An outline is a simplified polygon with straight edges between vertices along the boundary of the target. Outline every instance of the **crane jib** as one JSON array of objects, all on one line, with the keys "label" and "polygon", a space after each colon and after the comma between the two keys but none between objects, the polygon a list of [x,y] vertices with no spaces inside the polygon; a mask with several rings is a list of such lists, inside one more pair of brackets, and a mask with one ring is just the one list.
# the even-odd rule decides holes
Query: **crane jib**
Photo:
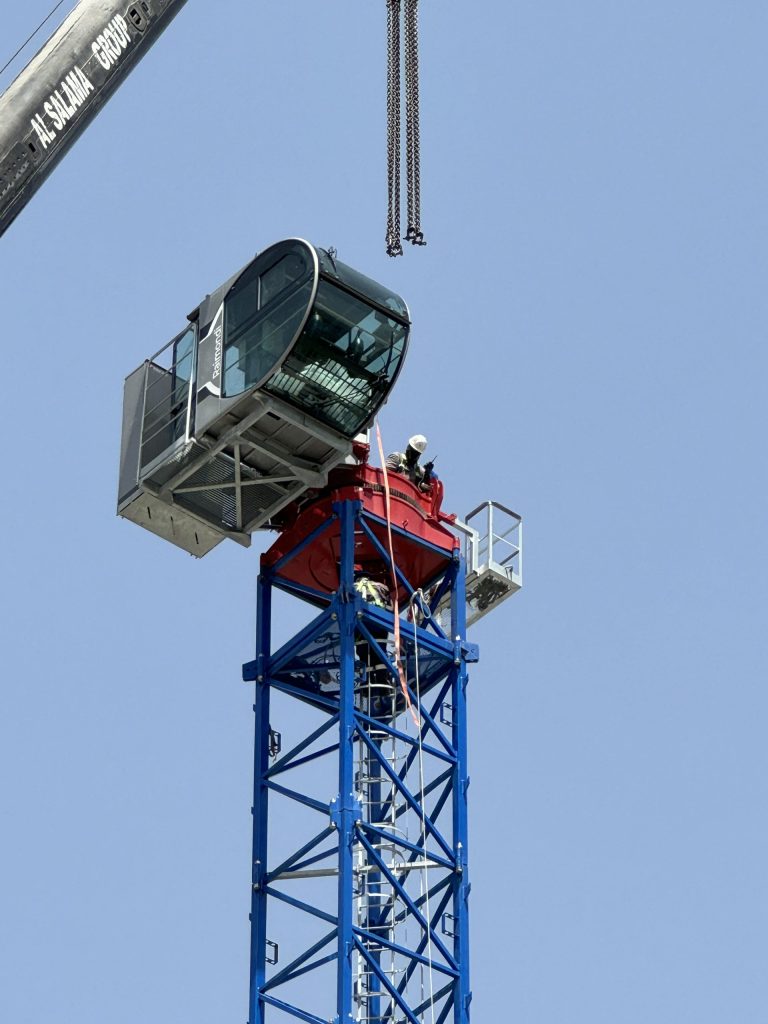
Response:
[{"label": "crane jib", "polygon": [[[62,131],[85,103],[89,94],[95,91],[90,68],[88,75],[78,64],[74,64],[61,82],[58,89],[54,90],[44,102],[43,107],[32,116],[31,122],[44,150],[54,141],[58,132]],[[92,64],[95,70],[97,64],[107,71],[115,66],[133,41],[126,20],[117,14],[91,44],[91,54],[85,67]]]},{"label": "crane jib", "polygon": [[103,105],[187,0],[140,0],[132,4],[125,0],[82,0],[0,98],[0,235],[6,229]]}]

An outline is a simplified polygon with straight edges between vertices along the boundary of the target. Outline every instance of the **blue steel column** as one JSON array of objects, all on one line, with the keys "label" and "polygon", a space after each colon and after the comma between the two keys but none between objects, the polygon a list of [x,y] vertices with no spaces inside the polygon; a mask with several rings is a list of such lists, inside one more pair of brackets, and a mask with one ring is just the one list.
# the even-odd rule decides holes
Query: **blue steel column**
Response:
[{"label": "blue steel column", "polygon": [[462,646],[466,638],[466,602],[465,563],[458,550],[454,551],[454,570],[451,607],[451,636],[454,642],[454,666],[452,672],[452,696],[453,714],[452,739],[457,756],[453,789],[454,842],[456,848],[457,874],[454,890],[454,908],[455,924],[454,955],[459,968],[454,1009],[455,1024],[469,1024],[471,993],[469,985],[469,926],[468,901],[470,887],[468,867],[468,789],[467,694],[468,674]]},{"label": "blue steel column", "polygon": [[341,548],[339,573],[340,585],[334,602],[339,625],[340,641],[339,750],[339,787],[336,822],[339,833],[338,876],[338,937],[337,1024],[349,1024],[352,1020],[353,981],[352,976],[353,922],[353,845],[355,833],[355,820],[359,813],[354,794],[355,713],[354,698],[355,674],[355,626],[357,606],[354,584],[354,547],[355,519],[360,507],[360,502],[344,501],[333,505],[340,522]]},{"label": "blue steel column", "polygon": [[265,775],[269,766],[269,723],[270,689],[268,664],[270,651],[272,582],[270,573],[262,572],[258,578],[257,591],[257,639],[256,650],[257,672],[255,695],[254,771],[252,872],[249,1024],[264,1024],[265,1016],[264,1007],[259,997],[265,980],[267,897],[263,890],[263,879],[267,864],[268,792],[265,782]]}]

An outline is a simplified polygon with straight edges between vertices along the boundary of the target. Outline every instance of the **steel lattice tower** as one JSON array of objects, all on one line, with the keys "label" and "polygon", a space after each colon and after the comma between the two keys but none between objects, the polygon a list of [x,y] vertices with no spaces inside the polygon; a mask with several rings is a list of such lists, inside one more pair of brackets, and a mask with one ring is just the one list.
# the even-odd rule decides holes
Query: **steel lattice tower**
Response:
[{"label": "steel lattice tower", "polygon": [[[407,691],[406,699],[393,658],[394,613],[363,600],[354,587],[355,552],[362,540],[388,568],[390,561],[383,539],[386,523],[354,499],[334,502],[332,515],[269,566],[263,557],[258,587],[256,659],[244,666],[243,676],[256,684],[251,941],[250,1024],[294,1018],[313,1024],[361,1022],[368,1024],[466,1024],[469,1020],[469,979],[467,799],[467,663],[477,660],[477,648],[465,641],[465,564],[458,546],[448,552],[393,525],[396,540],[441,563],[421,615],[401,615],[401,659]],[[334,529],[338,534],[339,587],[329,598],[290,578],[290,565]],[[274,652],[271,646],[272,596],[276,588],[320,610],[305,627]],[[282,721],[298,732],[285,753],[270,720],[279,694]],[[398,582],[407,595],[415,590],[398,568]]]},{"label": "steel lattice tower", "polygon": [[[254,530],[273,529],[278,537],[262,557],[258,586],[257,657],[244,667],[244,678],[255,683],[255,718],[250,1024],[289,1018],[316,1024],[469,1024],[466,664],[477,659],[477,649],[465,641],[466,628],[522,587],[522,519],[495,501],[485,501],[462,520],[442,510],[443,485],[428,462],[418,474],[410,456],[390,486],[382,449],[380,469],[369,465],[370,446],[363,438],[398,379],[410,336],[410,313],[402,297],[338,260],[335,252],[292,237],[268,247],[196,305],[176,335],[125,380],[117,513],[199,558],[227,539],[248,547]],[[273,650],[272,615],[274,592],[313,618],[287,642]]]}]

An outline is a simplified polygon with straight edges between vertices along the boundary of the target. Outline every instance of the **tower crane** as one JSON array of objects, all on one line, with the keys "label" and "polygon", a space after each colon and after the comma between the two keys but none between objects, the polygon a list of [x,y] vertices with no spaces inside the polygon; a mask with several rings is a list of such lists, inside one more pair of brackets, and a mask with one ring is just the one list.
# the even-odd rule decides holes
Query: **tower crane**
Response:
[{"label": "tower crane", "polygon": [[[125,383],[118,514],[200,558],[226,538],[247,546],[254,530],[273,530],[278,536],[262,556],[257,593],[257,656],[243,666],[243,679],[254,684],[255,737],[251,897],[250,1024],[267,1024],[287,1016],[313,1024],[445,1024],[468,1024],[470,1003],[467,718],[468,665],[478,660],[477,647],[466,640],[466,626],[494,609],[522,586],[522,524],[519,516],[495,502],[485,502],[462,521],[442,510],[443,483],[415,484],[407,476],[370,465],[367,429],[393,390],[407,353],[411,320],[403,298],[339,260],[337,254],[296,238],[269,246],[200,303],[174,338],[129,375]],[[273,595],[287,593],[306,623],[281,647],[272,646]],[[364,579],[390,594],[377,606]],[[293,827],[276,829],[275,816]]]}]

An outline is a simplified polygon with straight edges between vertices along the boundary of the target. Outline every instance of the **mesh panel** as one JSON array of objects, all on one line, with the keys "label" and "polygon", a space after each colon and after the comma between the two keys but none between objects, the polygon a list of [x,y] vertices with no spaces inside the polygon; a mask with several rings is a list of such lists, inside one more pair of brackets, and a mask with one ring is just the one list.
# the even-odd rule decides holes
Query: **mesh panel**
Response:
[{"label": "mesh panel", "polygon": [[189,464],[202,453],[207,450],[195,442],[190,442],[171,455],[165,462],[154,470],[145,479],[157,486],[163,486],[182,469]]},{"label": "mesh panel", "polygon": [[[234,463],[231,457],[221,453],[186,479],[182,487],[195,487],[207,484],[230,483],[232,487],[177,493],[175,497],[176,503],[218,526],[222,525],[228,529],[238,529],[237,516]],[[250,485],[242,489],[243,526],[248,524],[285,498],[288,489],[275,484],[264,483]],[[258,479],[258,475],[243,464],[240,477],[244,481]]]}]

